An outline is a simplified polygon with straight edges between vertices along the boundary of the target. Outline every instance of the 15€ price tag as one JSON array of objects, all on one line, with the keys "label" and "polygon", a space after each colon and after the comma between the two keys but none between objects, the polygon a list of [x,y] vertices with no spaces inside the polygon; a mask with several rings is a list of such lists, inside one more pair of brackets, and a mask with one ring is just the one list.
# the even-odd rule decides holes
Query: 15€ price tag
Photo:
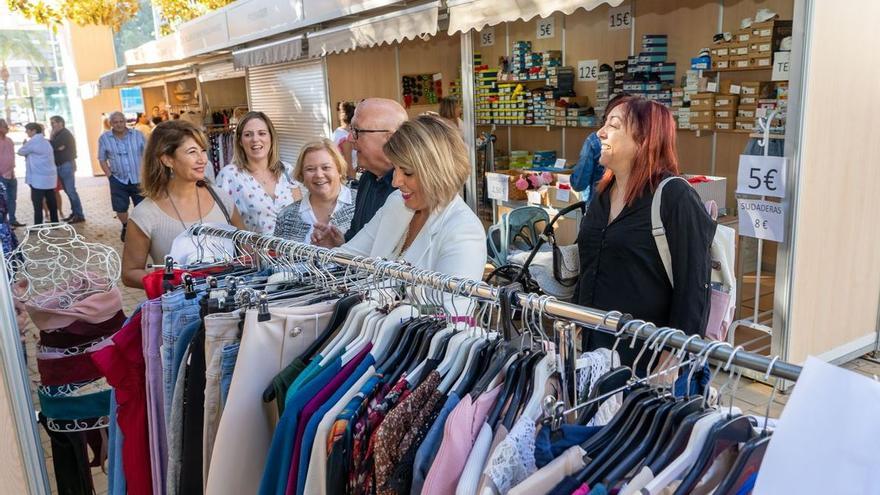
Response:
[{"label": "15\u20ac price tag", "polygon": [[608,13],[609,21],[609,30],[619,30],[630,29],[632,25],[631,3],[614,8],[609,9]]},{"label": "15\u20ac price tag", "polygon": [[538,18],[536,26],[536,35],[538,39],[555,38],[555,18],[551,16],[544,19]]},{"label": "15\u20ac price tag", "polygon": [[503,201],[507,201],[509,197],[509,183],[508,176],[503,174],[489,173],[486,174],[487,186],[487,194],[489,199]]},{"label": "15\u20ac price tag", "polygon": [[743,194],[783,198],[785,197],[785,182],[787,159],[784,157],[741,155],[739,160],[738,177],[736,193]]},{"label": "15\u20ac price tag", "polygon": [[738,198],[739,235],[777,242],[784,242],[784,210],[782,204],[762,200],[758,200]]},{"label": "15\u20ac price tag", "polygon": [[480,33],[480,46],[494,46],[495,40],[495,27],[485,27]]}]

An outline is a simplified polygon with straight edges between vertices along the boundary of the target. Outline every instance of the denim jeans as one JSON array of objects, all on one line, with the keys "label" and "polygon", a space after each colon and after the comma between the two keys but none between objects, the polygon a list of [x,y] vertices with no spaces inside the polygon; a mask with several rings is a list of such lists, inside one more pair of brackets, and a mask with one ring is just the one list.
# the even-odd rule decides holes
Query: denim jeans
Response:
[{"label": "denim jeans", "polygon": [[240,320],[239,311],[231,313],[220,313],[209,315],[204,319],[205,333],[205,355],[206,363],[204,399],[203,446],[203,480],[207,480],[211,457],[213,450],[214,442],[222,411],[220,403],[220,389],[222,350],[225,346],[234,344],[239,341],[239,324]]},{"label": "denim jeans", "polygon": [[57,173],[63,188],[69,198],[71,205],[72,213],[74,217],[84,217],[84,214],[81,201],[75,186],[75,179],[74,166],[73,162],[65,162],[57,167]]},{"label": "denim jeans", "polygon": [[171,407],[177,375],[185,351],[199,327],[200,323],[200,308],[198,304],[199,296],[192,299],[185,299],[182,289],[162,295],[162,345],[161,349],[164,391],[164,409],[167,426],[171,416]]},{"label": "denim jeans", "polygon": [[118,425],[116,416],[117,410],[117,406],[115,396],[115,391],[111,391],[109,424],[108,481],[108,495],[126,495],[126,481],[123,469],[122,456],[123,435]]},{"label": "denim jeans", "polygon": [[10,179],[0,178],[0,182],[2,182],[6,189],[6,195],[8,214],[8,219],[9,223],[13,223],[17,222],[16,213],[17,185],[17,179],[15,178]]},{"label": "denim jeans", "polygon": [[226,345],[222,348],[221,353],[220,368],[221,372],[220,381],[220,403],[221,411],[225,404],[229,391],[234,370],[240,346],[240,342]]}]

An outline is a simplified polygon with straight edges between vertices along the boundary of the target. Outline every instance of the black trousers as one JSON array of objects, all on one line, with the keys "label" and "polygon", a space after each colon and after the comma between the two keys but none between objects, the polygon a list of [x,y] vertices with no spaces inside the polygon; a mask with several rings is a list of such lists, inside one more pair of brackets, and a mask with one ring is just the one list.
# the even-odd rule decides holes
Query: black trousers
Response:
[{"label": "black trousers", "polygon": [[31,198],[34,211],[34,225],[43,223],[43,200],[46,200],[50,214],[50,221],[54,223],[59,221],[55,193],[54,189],[39,189],[31,188]]}]

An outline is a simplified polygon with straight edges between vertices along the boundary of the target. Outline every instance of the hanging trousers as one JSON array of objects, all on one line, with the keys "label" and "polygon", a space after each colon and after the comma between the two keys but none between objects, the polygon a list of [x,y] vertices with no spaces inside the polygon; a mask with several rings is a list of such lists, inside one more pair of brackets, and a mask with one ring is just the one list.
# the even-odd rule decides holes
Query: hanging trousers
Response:
[{"label": "hanging trousers", "polygon": [[336,301],[328,301],[313,305],[298,307],[269,307],[270,319],[259,323],[257,310],[247,310],[239,353],[228,396],[214,442],[206,493],[216,495],[254,493],[260,482],[277,417],[277,407],[262,402],[262,392],[275,376],[304,351],[328,325]]}]

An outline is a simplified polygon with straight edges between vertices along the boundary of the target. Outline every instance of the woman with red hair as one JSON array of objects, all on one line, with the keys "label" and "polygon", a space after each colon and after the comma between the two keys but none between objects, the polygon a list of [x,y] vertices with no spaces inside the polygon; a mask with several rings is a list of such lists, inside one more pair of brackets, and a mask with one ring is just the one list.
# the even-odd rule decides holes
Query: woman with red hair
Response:
[{"label": "woman with red hair", "polygon": [[[710,304],[710,248],[716,225],[706,211],[696,191],[683,180],[671,180],[663,187],[660,213],[671,253],[673,286],[664,267],[652,234],[651,207],[655,191],[663,179],[679,174],[676,144],[676,127],[671,112],[661,104],[638,97],[625,97],[609,112],[605,124],[597,133],[601,143],[600,163],[607,167],[580,227],[578,238],[581,271],[575,297],[577,304],[604,310],[617,310],[643,320],[683,330],[689,334],[701,334],[705,328]],[[611,347],[615,337],[597,332],[587,332],[587,348]],[[640,345],[631,351],[628,345],[617,347],[623,364],[632,364]],[[642,359],[637,374],[644,376],[648,359]]]}]

